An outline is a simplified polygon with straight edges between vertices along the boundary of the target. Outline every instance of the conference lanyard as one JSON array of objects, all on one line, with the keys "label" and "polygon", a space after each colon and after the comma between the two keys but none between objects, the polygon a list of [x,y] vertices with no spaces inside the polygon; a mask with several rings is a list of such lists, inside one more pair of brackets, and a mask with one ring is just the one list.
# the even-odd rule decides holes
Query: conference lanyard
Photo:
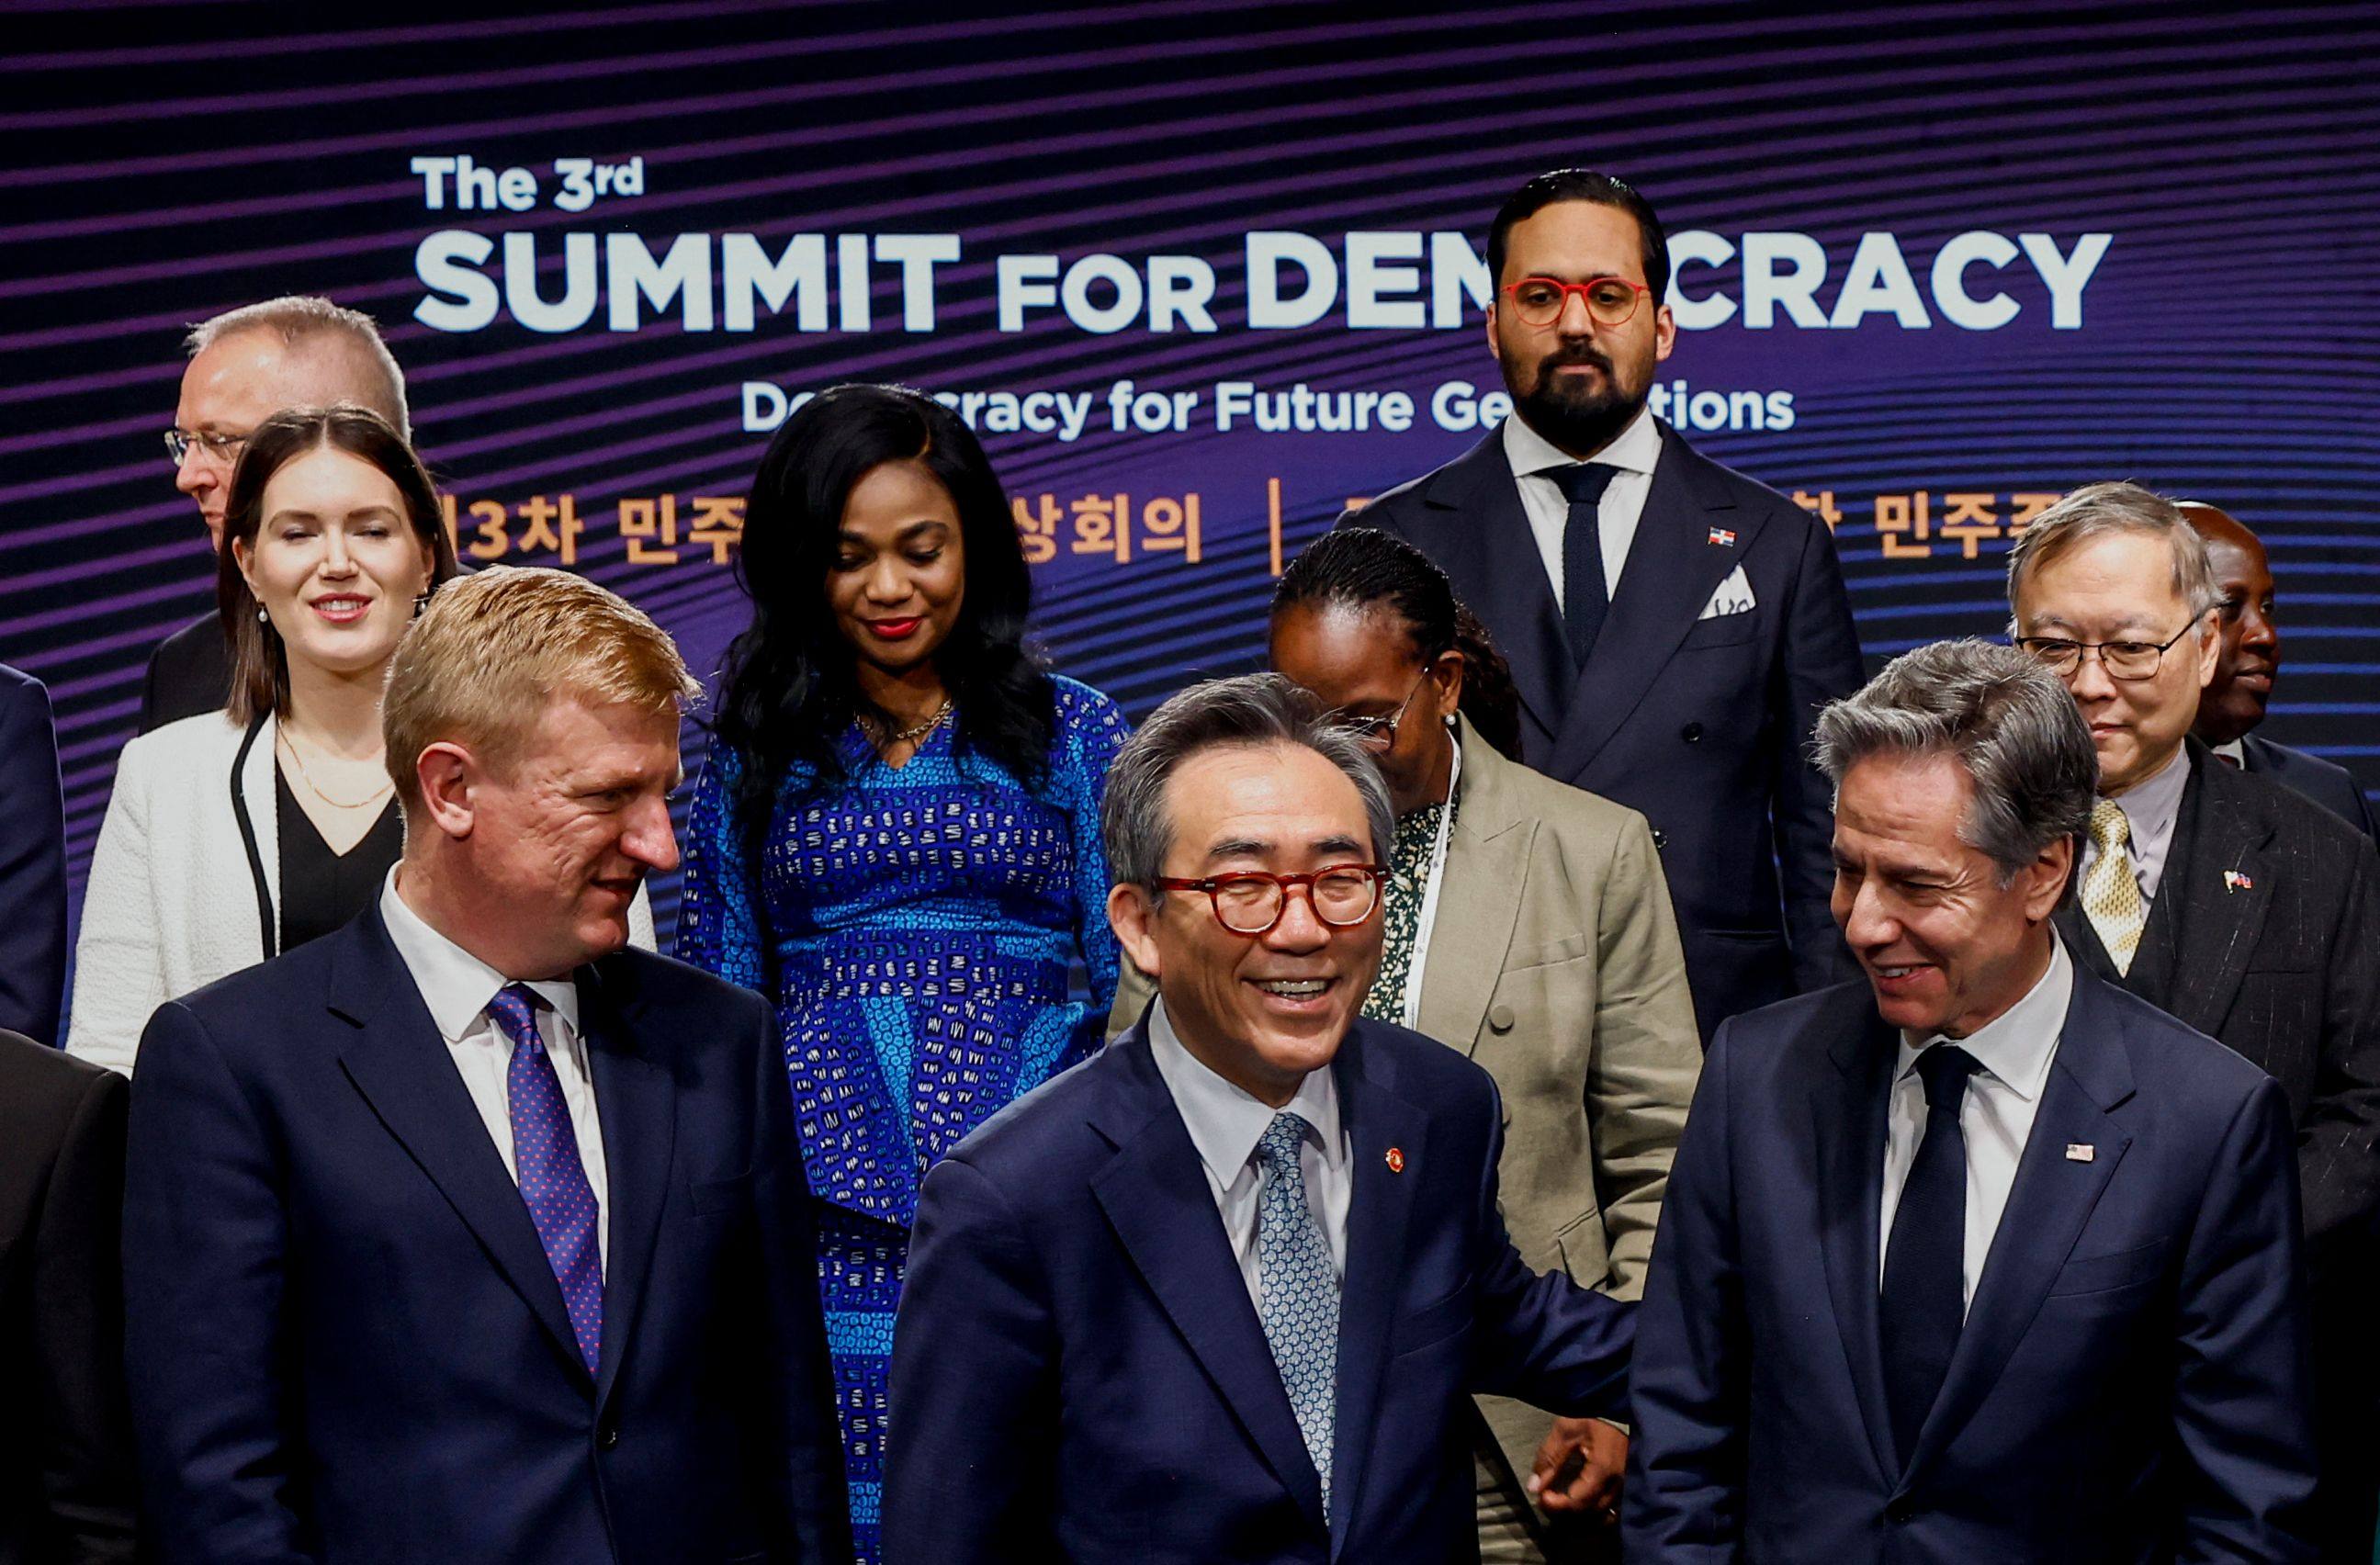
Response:
[{"label": "conference lanyard", "polygon": [[1459,788],[1462,765],[1461,745],[1451,726],[1448,736],[1453,754],[1446,801],[1436,830],[1427,868],[1421,909],[1418,916],[1400,1012],[1400,1023],[1407,1028],[1415,1028],[1421,1003],[1424,973],[1437,914]]}]

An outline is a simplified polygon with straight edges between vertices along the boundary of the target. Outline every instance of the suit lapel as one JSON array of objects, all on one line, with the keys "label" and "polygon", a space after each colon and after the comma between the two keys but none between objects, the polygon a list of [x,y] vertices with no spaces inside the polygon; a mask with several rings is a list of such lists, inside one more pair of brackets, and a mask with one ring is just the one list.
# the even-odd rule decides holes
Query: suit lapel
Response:
[{"label": "suit lapel", "polygon": [[2282,869],[2263,852],[2273,832],[2256,800],[2240,798],[2232,773],[2191,740],[2191,773],[2156,901],[2172,901],[2180,918],[2176,965],[2166,1009],[2183,1023],[2211,1036],[2219,1036],[2245,973]]},{"label": "suit lapel", "polygon": [[[1671,429],[1662,427],[1662,450],[1609,612],[1590,658],[1578,674],[1549,774],[1578,777],[1635,709],[1724,578],[1745,559],[1766,519],[1738,507],[1726,487],[1705,481],[1697,458]],[[1714,540],[1731,533],[1732,541]]]},{"label": "suit lapel", "polygon": [[1559,734],[1576,673],[1564,637],[1562,617],[1498,431],[1429,480],[1423,500],[1437,516],[1429,550],[1455,582],[1466,602],[1491,629],[1506,659],[1522,698],[1547,734]]},{"label": "suit lapel", "polygon": [[1844,999],[1825,1025],[1836,1041],[1830,1052],[1835,1069],[1813,1084],[1810,1107],[1816,1135],[1820,1247],[1831,1300],[1876,1472],[1888,1480],[1896,1467],[1888,1408],[1885,1397],[1878,1318],[1880,1203],[1890,1076],[1896,1056],[1893,1034],[1877,1017],[1863,986],[1846,990]]},{"label": "suit lapel", "polygon": [[599,1406],[611,1396],[643,1301],[662,1211],[670,1186],[675,1123],[674,1091],[667,1071],[638,1049],[626,1020],[613,1005],[596,968],[587,967],[577,977],[587,1055],[603,1140],[607,1175],[608,1246],[598,1387]]},{"label": "suit lapel", "polygon": [[[1949,1444],[1998,1379],[2015,1348],[2031,1325],[2131,1140],[2109,1111],[2134,1094],[2132,1072],[2121,1038],[2121,1025],[2097,982],[2078,970],[2058,1048],[2002,1216],[1940,1393],[1916,1439],[1905,1484]],[[2087,1161],[2069,1157],[2067,1149],[2079,1145],[2093,1149]]]},{"label": "suit lapel", "polygon": [[366,916],[329,938],[339,942],[330,967],[329,1009],[356,1027],[340,1054],[342,1067],[381,1121],[429,1177],[542,1326],[569,1370],[592,1390],[553,1273],[522,1198],[375,907]]},{"label": "suit lapel", "polygon": [[1108,1098],[1093,1123],[1118,1149],[1092,1183],[1095,1194],[1132,1262],[1255,1447],[1319,1533],[1324,1526],[1319,1483],[1221,1223],[1195,1146],[1148,1051],[1145,1018],[1087,1067],[1108,1073]]},{"label": "suit lapel", "polygon": [[1512,762],[1494,753],[1465,720],[1460,720],[1463,759],[1462,791],[1425,967],[1417,1031],[1475,1055],[1480,1029],[1511,945],[1527,877],[1534,825],[1512,815],[1497,782]]},{"label": "suit lapel", "polygon": [[[1374,1441],[1373,1421],[1386,1365],[1389,1328],[1404,1288],[1407,1222],[1426,1162],[1427,1115],[1370,1074],[1360,1034],[1353,1031],[1342,1044],[1335,1069],[1353,1173],[1342,1293],[1333,1449],[1332,1556],[1344,1548],[1351,1519],[1360,1512],[1365,1458]],[[1392,1147],[1400,1153],[1399,1167],[1391,1168],[1387,1154]]]}]

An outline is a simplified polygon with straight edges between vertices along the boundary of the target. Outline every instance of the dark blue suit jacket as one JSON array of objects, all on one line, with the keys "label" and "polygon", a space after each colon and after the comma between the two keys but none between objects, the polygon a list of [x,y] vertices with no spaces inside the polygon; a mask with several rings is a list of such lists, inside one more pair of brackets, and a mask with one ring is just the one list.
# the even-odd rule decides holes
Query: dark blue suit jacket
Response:
[{"label": "dark blue suit jacket", "polygon": [[2313,1558],[2301,1535],[2314,1473],[2293,1136],[2280,1087],[2235,1054],[2078,968],[2072,1000],[2014,1183],[1945,1382],[1904,1473],[1894,1457],[1878,1340],[1879,1213],[1888,1086],[1898,1042],[1862,983],[1803,997],[1732,1021],[1711,1049],[1675,1165],[1640,1316],[1624,1542],[1631,1563],[1746,1559],[1866,1562],[2294,1560]]},{"label": "dark blue suit jacket", "polygon": [[[1560,612],[1498,431],[1452,462],[1342,516],[1341,525],[1382,528],[1416,546],[1442,566],[1511,663],[1522,701],[1523,759],[1537,770],[1642,812],[1652,825],[1680,925],[1691,986],[1706,1042],[1727,1016],[1853,975],[1828,906],[1833,880],[1831,791],[1806,754],[1818,708],[1864,683],[1858,640],[1832,540],[1825,525],[1774,491],[1701,456],[1664,424],[1661,452],[1637,531],[1597,647],[1583,670],[1572,664]],[[1718,588],[1740,566],[1755,600],[1750,613],[1698,619]]]},{"label": "dark blue suit jacket", "polygon": [[67,952],[65,831],[56,743],[48,695],[40,681],[0,663],[0,1027],[55,1047],[59,1041]]},{"label": "dark blue suit jacket", "polygon": [[1473,1391],[1517,1396],[1568,1413],[1619,1413],[1623,1408],[1631,1307],[1527,1270],[1511,1247],[1496,1207],[1500,1111],[1489,1077],[1459,1053],[1393,1025],[1358,1022],[1333,1066],[1354,1159],[1337,1370],[1332,1513],[1325,1529],[1318,1484],[1188,1133],[1150,1054],[1143,1023],[1105,1050],[1018,1101],[962,1142],[926,1179],[895,1341],[884,1524],[889,1564],[1223,1565],[1262,1561],[1437,1561],[1475,1558],[1473,1465],[1463,1419]]},{"label": "dark blue suit jacket", "polygon": [[590,1377],[577,1351],[559,1289],[525,1206],[374,906],[345,929],[162,1007],[144,1034],[132,1094],[125,1241],[128,1368],[149,1523],[162,1561],[507,1561],[507,1565],[844,1560],[849,1554],[804,1181],[769,1009],[759,998],[671,960],[627,950],[578,971],[581,1013],[608,1167],[609,1244],[600,1372]]},{"label": "dark blue suit jacket", "polygon": [[2250,772],[2269,775],[2275,781],[2320,804],[2379,843],[2380,829],[2359,781],[2347,769],[2322,758],[2250,734],[2241,740]]}]

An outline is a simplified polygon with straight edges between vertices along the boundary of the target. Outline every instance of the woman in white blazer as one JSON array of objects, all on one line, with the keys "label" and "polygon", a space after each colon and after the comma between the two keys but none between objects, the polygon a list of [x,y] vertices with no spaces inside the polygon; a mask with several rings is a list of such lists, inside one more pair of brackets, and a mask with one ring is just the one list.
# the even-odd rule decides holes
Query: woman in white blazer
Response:
[{"label": "woman in white blazer", "polygon": [[[283,411],[258,427],[247,444],[229,493],[217,595],[235,661],[234,694],[226,710],[179,721],[131,740],[123,753],[85,891],[68,1051],[128,1074],[147,1021],[159,1004],[336,928],[372,901],[402,848],[402,829],[382,743],[380,698],[387,665],[419,604],[456,566],[432,481],[411,448],[376,413],[346,406]],[[652,945],[650,907],[641,898],[631,917],[638,944]]]}]

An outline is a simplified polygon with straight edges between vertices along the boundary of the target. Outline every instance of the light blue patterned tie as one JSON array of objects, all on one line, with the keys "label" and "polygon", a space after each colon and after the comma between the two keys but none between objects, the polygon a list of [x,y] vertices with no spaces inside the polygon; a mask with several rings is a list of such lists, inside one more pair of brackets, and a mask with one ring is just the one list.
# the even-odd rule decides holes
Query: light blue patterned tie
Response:
[{"label": "light blue patterned tie", "polygon": [[534,994],[517,983],[502,989],[485,1010],[514,1044],[506,1076],[517,1183],[562,1293],[581,1356],[591,1373],[600,1363],[603,1283],[597,1228],[599,1213],[558,1078],[536,1024]]},{"label": "light blue patterned tie", "polygon": [[1308,1123],[1293,1111],[1277,1114],[1257,1146],[1264,1170],[1260,1184],[1257,1237],[1261,1323],[1289,1401],[1318,1475],[1326,1522],[1330,1506],[1340,1292],[1324,1233],[1308,1205],[1299,1152]]}]

